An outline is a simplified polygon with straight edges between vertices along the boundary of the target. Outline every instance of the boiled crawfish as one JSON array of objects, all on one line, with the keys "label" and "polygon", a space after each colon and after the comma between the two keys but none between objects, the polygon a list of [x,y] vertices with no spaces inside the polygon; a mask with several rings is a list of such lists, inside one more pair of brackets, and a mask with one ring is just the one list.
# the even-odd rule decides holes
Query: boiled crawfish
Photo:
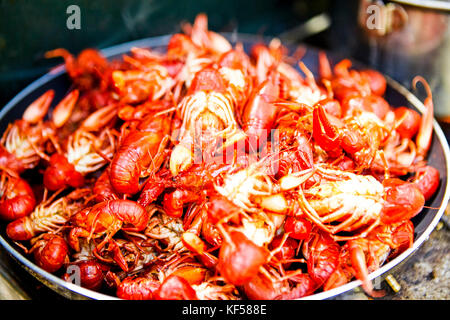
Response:
[{"label": "boiled crawfish", "polygon": [[8,237],[16,241],[20,241],[29,240],[39,234],[45,232],[55,232],[63,228],[72,216],[74,214],[85,206],[86,198],[90,193],[90,189],[77,189],[65,196],[60,197],[55,200],[58,195],[58,193],[53,194],[50,198],[44,200],[36,206],[31,214],[17,219],[8,224],[6,230]]}]

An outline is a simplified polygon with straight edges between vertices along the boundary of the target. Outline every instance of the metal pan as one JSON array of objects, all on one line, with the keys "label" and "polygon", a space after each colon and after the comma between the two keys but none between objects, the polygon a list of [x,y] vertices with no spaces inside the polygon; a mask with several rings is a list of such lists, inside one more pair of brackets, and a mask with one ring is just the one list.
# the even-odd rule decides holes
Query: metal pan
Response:
[{"label": "metal pan", "polygon": [[[428,238],[443,214],[450,196],[450,191],[448,178],[450,170],[450,153],[447,140],[436,120],[434,124],[433,139],[429,154],[429,164],[437,168],[441,176],[440,186],[434,197],[427,202],[427,207],[412,220],[415,227],[415,240],[412,247],[368,276],[372,280],[379,277],[407,260]],[[0,112],[0,132],[4,131],[8,123],[21,117],[26,107],[34,100],[50,88],[55,90],[55,103],[67,94],[71,84],[66,74],[64,66],[60,66],[50,72],[29,85],[6,105]],[[56,292],[69,299],[118,299],[112,296],[89,290],[64,281],[56,276],[45,271],[37,266],[23,254],[21,250],[5,235],[5,224],[3,222],[0,226],[0,243],[9,254],[32,275],[44,284]],[[147,47],[163,51],[167,45],[170,35],[144,39],[122,44],[101,51],[107,58],[114,59],[120,58],[122,54],[129,52],[132,47]],[[412,93],[395,81],[387,77],[388,86],[385,97],[394,106],[404,105],[422,112],[425,107]],[[303,298],[307,299],[329,299],[362,285],[358,279],[340,287]],[[268,40],[251,35],[239,34],[223,34],[233,43],[240,41],[246,51],[255,43]],[[307,47],[306,53],[302,60],[316,75],[318,71],[318,49]],[[327,52],[331,62],[336,62],[343,58],[335,53]],[[364,67],[359,63],[354,61],[354,67]],[[288,48],[294,51],[294,47]]]}]

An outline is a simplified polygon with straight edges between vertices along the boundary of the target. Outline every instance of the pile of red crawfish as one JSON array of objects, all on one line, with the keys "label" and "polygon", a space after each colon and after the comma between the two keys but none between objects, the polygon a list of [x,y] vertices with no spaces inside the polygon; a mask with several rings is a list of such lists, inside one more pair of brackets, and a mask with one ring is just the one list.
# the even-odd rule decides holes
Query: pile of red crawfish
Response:
[{"label": "pile of red crawfish", "polygon": [[415,77],[413,87],[420,81],[427,91],[423,115],[404,106],[393,108],[384,98],[386,79],[375,70],[355,70],[347,58],[332,66],[324,52],[319,52],[319,74],[316,78],[301,60],[292,58],[279,40],[255,44],[247,54],[239,43],[233,47],[222,35],[208,30],[207,17],[200,13],[193,24],[183,24],[183,33],[172,35],[165,52],[135,47],[120,59],[108,62],[96,49],[85,49],[76,57],[62,48],[47,52],[47,58],[62,57],[73,84],[68,94],[58,103],[53,103],[55,92],[49,89],[28,107],[21,118],[9,124],[0,142],[1,192],[0,217],[7,222],[6,233],[39,267],[70,281],[69,267],[78,267],[81,286],[128,299],[295,299],[341,286],[355,278],[360,279],[366,293],[374,297],[384,294],[374,289],[368,275],[384,263],[408,249],[415,239],[412,220],[439,187],[439,172],[427,164],[426,156],[432,139],[433,104],[430,90],[424,78]]}]

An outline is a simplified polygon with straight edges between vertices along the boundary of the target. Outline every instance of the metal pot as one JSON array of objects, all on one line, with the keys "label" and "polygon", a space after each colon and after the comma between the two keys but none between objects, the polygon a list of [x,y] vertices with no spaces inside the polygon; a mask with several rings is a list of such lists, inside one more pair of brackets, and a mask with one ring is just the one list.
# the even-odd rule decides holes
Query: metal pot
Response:
[{"label": "metal pot", "polygon": [[450,8],[450,1],[436,1],[396,0],[387,3],[377,0],[360,0],[358,12],[358,28],[361,47],[357,50],[364,51],[366,63],[387,74],[407,87],[411,87],[411,80],[417,75],[423,76],[429,83],[432,89],[435,106],[435,117],[440,118],[450,117],[450,24],[449,20]]},{"label": "metal pot", "polygon": [[[450,197],[450,149],[445,137],[436,120],[433,125],[433,133],[432,144],[430,148],[428,163],[440,170],[441,182],[439,189],[420,214],[412,218],[415,227],[414,236],[415,240],[411,248],[385,264],[369,275],[369,280],[381,279],[390,271],[407,261],[427,239],[436,226],[443,214]],[[0,222],[0,250],[4,249],[29,273],[54,291],[69,299],[117,299],[116,297],[86,289],[65,281],[56,275],[47,272],[39,267],[29,259],[17,245],[7,237],[5,230],[6,224]],[[71,84],[66,74],[64,66],[60,66],[31,84],[21,92],[0,111],[0,133],[6,128],[8,123],[20,117],[28,105],[47,90],[51,89],[55,90],[55,100],[59,101],[66,93]],[[102,50],[104,56],[111,59],[117,59],[123,54],[127,54],[134,47],[149,47],[157,51],[165,49],[170,38],[171,35],[144,39],[126,43]],[[397,105],[404,105],[422,112],[425,108],[421,101],[405,88],[392,79],[387,78],[387,84],[386,99]],[[306,299],[330,299],[361,286],[361,281],[355,280],[340,287],[303,298]],[[262,39],[254,35],[236,34],[223,34],[234,44],[238,41],[242,43],[245,50],[263,40],[267,42],[272,39]],[[318,50],[308,46],[302,60],[314,74],[318,75]],[[326,52],[331,61],[338,61],[343,57],[333,52]],[[354,67],[361,69],[365,66],[353,60]],[[289,46],[290,52],[294,52],[297,47]]]}]

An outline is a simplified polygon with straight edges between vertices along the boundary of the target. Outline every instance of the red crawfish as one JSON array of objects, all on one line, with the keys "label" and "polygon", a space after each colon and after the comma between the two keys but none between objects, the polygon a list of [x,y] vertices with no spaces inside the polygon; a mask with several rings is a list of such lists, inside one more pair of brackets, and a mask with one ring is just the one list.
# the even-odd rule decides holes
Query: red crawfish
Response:
[{"label": "red crawfish", "polygon": [[86,197],[91,193],[91,189],[77,189],[66,195],[55,200],[55,198],[58,194],[57,192],[48,199],[44,199],[41,203],[36,206],[34,210],[30,215],[19,218],[9,223],[6,228],[6,232],[9,238],[15,241],[20,241],[29,240],[39,234],[45,232],[55,232],[65,225],[73,214],[81,209],[85,206]]},{"label": "red crawfish", "polygon": [[65,49],[59,48],[46,52],[45,57],[48,58],[62,57],[65,62],[65,66],[69,76],[75,84],[80,90],[89,90],[101,86],[106,87],[109,81],[108,76],[111,73],[108,72],[108,62],[98,50],[89,48],[81,51],[76,57]]},{"label": "red crawfish", "polygon": [[107,167],[96,181],[93,188],[93,194],[95,195],[95,199],[97,202],[101,202],[109,200],[114,200],[119,198],[116,192],[113,188],[110,181],[110,169],[111,168]]},{"label": "red crawfish", "polygon": [[372,69],[356,70],[349,70],[353,63],[348,59],[340,60],[332,69],[325,53],[320,51],[319,56],[319,72],[321,79],[325,79],[331,81],[333,91],[337,99],[341,101],[350,96],[368,96],[372,95],[382,96],[386,89],[386,80],[382,74]]},{"label": "red crawfish", "polygon": [[421,122],[421,118],[420,114],[416,111],[410,108],[404,106],[400,106],[395,108],[394,112],[395,114],[396,126],[395,130],[397,131],[401,138],[412,139],[417,133],[419,129]]},{"label": "red crawfish", "polygon": [[159,250],[165,252],[183,252],[187,250],[180,239],[184,231],[183,226],[183,222],[181,218],[167,215],[164,209],[159,207],[154,204],[151,204],[146,207],[150,213],[151,217],[144,231],[145,236],[151,239],[156,239],[160,245]]},{"label": "red crawfish", "polygon": [[183,25],[184,31],[190,38],[195,45],[200,48],[213,55],[219,56],[227,52],[233,48],[226,38],[219,34],[215,32],[208,29],[208,19],[206,14],[198,14],[195,19],[193,26],[187,23]]},{"label": "red crawfish", "polygon": [[192,287],[188,282],[188,281],[181,277],[176,275],[171,275],[167,277],[155,293],[155,300],[197,300],[198,298],[195,291]]},{"label": "red crawfish", "polygon": [[261,44],[257,44],[252,48],[252,52],[256,60],[255,74],[256,72],[256,82],[248,98],[247,103],[237,110],[240,123],[244,131],[248,136],[247,140],[248,147],[253,151],[257,150],[266,143],[273,125],[278,113],[278,108],[275,103],[282,95],[282,82],[280,73],[278,69],[281,62],[282,53],[279,48],[268,47]]},{"label": "red crawfish", "polygon": [[[253,76],[255,71],[249,57],[244,51],[241,45],[237,45],[236,48],[229,51],[223,54],[218,62],[219,66],[218,70],[224,81],[228,92],[231,96],[234,102],[235,108],[236,110],[241,110],[244,106],[251,94],[253,89]],[[239,114],[239,111],[236,113]]]},{"label": "red crawfish", "polygon": [[208,243],[212,246],[220,246],[222,243],[222,238],[217,228],[208,217],[208,208],[207,204],[198,205],[194,204],[190,206],[184,217],[184,229],[186,232],[190,232],[202,237]]},{"label": "red crawfish", "polygon": [[357,71],[355,70],[349,70],[352,64],[350,60],[346,59],[342,60],[334,66],[334,74],[328,71],[323,70],[331,70],[326,54],[322,53],[319,56],[321,74],[321,78],[330,81],[331,90],[336,99],[341,103],[342,111],[342,116],[346,117],[350,116],[356,112],[365,111],[374,113],[380,119],[384,119],[390,110],[390,106],[382,96],[386,88],[386,81],[383,75],[376,71],[369,69]]},{"label": "red crawfish", "polygon": [[167,48],[167,54],[169,58],[175,59],[179,59],[181,60],[190,54],[197,56],[204,54],[203,50],[195,44],[189,36],[185,34],[181,33],[175,33],[170,39]]},{"label": "red crawfish", "polygon": [[[156,51],[149,48],[141,48],[135,47],[131,49],[132,57],[125,55],[123,56],[123,60],[137,67],[141,67],[146,65],[148,63],[157,62],[166,68],[170,76],[176,80],[177,76],[180,72],[183,67],[183,62],[180,57],[172,56],[169,53],[165,54]],[[177,35],[173,35],[172,38],[177,38]],[[168,50],[169,52],[169,45]]]},{"label": "red crawfish", "polygon": [[137,124],[135,128],[131,128],[121,139],[117,152],[115,154],[110,167],[110,178],[111,184],[116,192],[124,194],[134,194],[141,190],[141,186],[138,179],[149,175],[159,169],[165,154],[163,151],[167,143],[171,127],[171,118],[166,114],[162,114],[150,113],[141,121]]},{"label": "red crawfish", "polygon": [[241,298],[240,294],[238,290],[234,285],[226,283],[218,279],[217,280],[213,277],[211,278],[205,279],[205,281],[199,284],[195,284],[191,285],[195,292],[199,300],[240,300]]},{"label": "red crawfish", "polygon": [[253,92],[247,103],[244,107],[241,116],[241,121],[243,130],[248,135],[249,147],[253,150],[258,150],[260,146],[265,144],[273,125],[277,115],[278,109],[274,102],[278,100],[280,94],[279,83],[279,74],[275,71],[271,71],[264,82],[261,83]]},{"label": "red crawfish", "polygon": [[167,279],[175,277],[179,277],[181,282],[184,284],[186,289],[191,290],[193,285],[198,285],[204,282],[207,270],[200,264],[187,256],[176,257],[176,256],[165,261],[157,262],[153,265],[150,263],[145,272],[135,276],[128,276],[119,283],[117,287],[117,294],[120,298],[132,300],[146,300],[163,298],[159,296],[160,290],[166,290],[169,288],[163,288],[167,285],[166,281],[172,281]]},{"label": "red crawfish", "polygon": [[248,282],[243,285],[243,290],[246,297],[251,300],[291,300],[298,299],[311,294],[317,289],[317,285],[308,274],[303,273],[301,274],[296,273],[291,275],[289,273],[284,277],[278,274],[279,273],[272,268],[271,273],[275,273],[278,277],[269,277],[261,272],[257,274]]},{"label": "red crawfish", "polygon": [[[190,86],[191,87],[196,74],[200,71],[214,63],[214,61],[211,57],[203,55],[199,55],[193,51],[190,51],[183,59],[182,65],[181,69],[175,77],[176,84],[173,90],[173,97],[176,102],[180,102],[180,101],[183,96],[183,87],[189,90]],[[176,33],[173,37],[173,39],[178,38]],[[183,37],[187,37],[184,34]],[[204,51],[200,51],[200,53]]]},{"label": "red crawfish", "polygon": [[411,182],[415,184],[419,189],[422,193],[427,202],[436,192],[439,186],[440,180],[440,174],[438,170],[432,166],[426,165],[416,169],[415,174]]},{"label": "red crawfish", "polygon": [[411,247],[414,240],[414,227],[411,221],[406,220],[401,222],[385,225],[380,225],[364,238],[354,239],[346,242],[341,251],[339,260],[340,260],[339,266],[329,278],[324,285],[324,290],[328,290],[339,286],[348,282],[354,277],[362,281],[362,286],[366,293],[374,297],[379,297],[385,295],[384,291],[375,291],[369,278],[369,273],[376,270],[388,259],[393,258]]},{"label": "red crawfish", "polygon": [[67,72],[76,89],[80,91],[80,96],[75,107],[74,107],[67,125],[58,130],[58,134],[64,134],[66,130],[73,131],[73,126],[89,116],[94,111],[118,101],[114,97],[112,76],[112,72],[123,67],[123,62],[116,60],[108,62],[98,50],[90,48],[83,50],[76,56],[64,49],[59,48],[54,50],[49,51],[45,53],[46,58],[63,57]]},{"label": "red crawfish", "polygon": [[388,134],[389,128],[371,112],[362,112],[352,117],[341,120],[327,113],[320,102],[314,106],[313,115],[313,137],[315,142],[332,157],[336,157],[344,151],[348,156],[354,160],[358,168],[363,169],[370,167],[376,158],[378,150]]},{"label": "red crawfish", "polygon": [[151,277],[146,277],[143,276],[139,277],[127,277],[118,285],[116,293],[119,298],[127,300],[153,300],[155,297],[155,293],[159,288],[161,284],[159,280]]},{"label": "red crawfish", "polygon": [[123,255],[121,254],[120,249],[112,239],[115,234],[120,230],[131,231],[143,231],[147,225],[150,215],[142,206],[135,202],[130,200],[124,200],[117,199],[102,202],[90,207],[81,210],[71,217],[71,222],[73,226],[69,234],[69,245],[76,251],[80,251],[79,237],[87,238],[88,241],[104,236],[103,240],[95,247],[98,253],[105,245],[109,244],[113,253],[117,254],[116,259],[124,270],[128,270],[128,266],[124,261]]},{"label": "red crawfish", "polygon": [[158,247],[153,239],[149,239],[144,234],[127,231],[121,238],[117,236],[112,240],[103,248],[98,249],[98,245],[85,239],[80,239],[81,246],[81,250],[78,255],[82,256],[82,255],[87,243],[95,260],[110,266],[115,264],[124,270],[128,270],[128,272],[136,273],[143,269],[157,257],[158,251]]},{"label": "red crawfish", "polygon": [[310,234],[309,238],[304,242],[302,248],[303,254],[307,261],[308,274],[318,287],[323,285],[337,268],[339,264],[339,258],[341,247],[329,234],[321,230],[314,228]]},{"label": "red crawfish", "polygon": [[184,246],[200,261],[201,261],[204,266],[209,269],[214,270],[218,263],[218,258],[207,251],[212,250],[212,247],[208,246],[200,237],[199,234],[195,233],[195,230],[190,229],[186,231],[181,235],[181,239]]},{"label": "red crawfish", "polygon": [[61,236],[56,234],[50,233],[45,233],[40,236],[32,241],[33,245],[29,252],[34,254],[34,260],[38,266],[47,271],[53,273],[57,271],[63,267],[63,265],[69,261],[69,248],[65,239]]},{"label": "red crawfish", "polygon": [[431,144],[433,131],[433,125],[434,107],[431,90],[426,80],[423,77],[417,76],[413,80],[412,84],[413,84],[414,89],[419,81],[424,85],[427,93],[427,97],[424,101],[425,110],[423,114],[421,119],[421,123],[416,137],[417,153],[419,160],[425,159]]},{"label": "red crawfish", "polygon": [[425,198],[420,188],[416,184],[404,181],[397,178],[390,178],[383,181],[384,193],[384,198],[385,200],[381,214],[381,222],[387,224],[399,222],[410,219],[417,215],[422,210],[425,203]]},{"label": "red crawfish", "polygon": [[[277,229],[282,225],[287,211],[287,202],[283,195],[276,191],[276,186],[267,174],[257,170],[259,164],[232,172],[223,177],[220,184],[215,185],[216,195],[211,195],[207,203],[208,209],[208,215],[211,221],[219,230],[223,235],[229,227],[233,230],[241,232],[251,241],[258,246],[263,246],[271,242]],[[227,225],[228,219],[233,224]],[[227,201],[225,198],[233,200]]]},{"label": "red crawfish", "polygon": [[200,284],[205,281],[206,277],[209,275],[209,271],[203,263],[199,262],[195,259],[189,254],[183,254],[180,256],[175,256],[169,259],[160,266],[156,267],[160,281],[163,282],[170,276],[178,276],[186,280],[189,285],[196,285]]},{"label": "red crawfish", "polygon": [[27,181],[21,178],[14,172],[10,170],[2,169],[1,171],[0,186],[0,218],[9,222],[28,215],[33,211],[36,204],[36,200],[33,191]]},{"label": "red crawfish", "polygon": [[70,262],[66,264],[65,272],[62,277],[66,281],[74,283],[74,282],[86,288],[98,291],[107,280],[108,282],[107,275],[112,267],[108,264],[104,263],[94,255],[95,248],[95,244],[92,242],[85,241],[85,239],[80,239],[80,251],[78,252],[71,253]]},{"label": "red crawfish", "polygon": [[273,265],[277,265],[281,267],[286,270],[291,266],[293,262],[302,261],[295,259],[299,245],[299,241],[291,237],[292,233],[290,233],[286,232],[275,237],[269,245],[269,248],[273,257],[270,263]]},{"label": "red crawfish", "polygon": [[301,60],[298,65],[303,72],[306,76],[306,78],[296,77],[289,76],[287,81],[287,88],[283,90],[288,91],[283,96],[288,96],[289,100],[290,100],[302,105],[312,106],[318,102],[324,100],[328,97],[324,89],[317,84],[313,74],[306,66]]},{"label": "red crawfish", "polygon": [[145,206],[156,200],[166,189],[176,189],[171,191],[167,197],[169,201],[176,205],[172,206],[173,216],[180,215],[180,209],[184,207],[191,201],[197,201],[213,191],[215,183],[220,180],[223,175],[231,170],[236,170],[246,165],[245,160],[241,161],[238,157],[235,162],[230,163],[221,156],[218,156],[210,161],[192,165],[189,169],[180,172],[173,177],[169,169],[162,168],[154,175],[149,177],[140,195],[138,202]]},{"label": "red crawfish", "polygon": [[[226,208],[225,213],[228,211],[228,215],[219,219],[212,219],[220,222],[217,227],[223,227],[221,231],[223,237],[226,230],[229,226],[236,231],[242,232],[247,238],[258,246],[263,246],[271,242],[277,230],[282,224],[289,209],[288,201],[280,191],[278,185],[272,181],[271,177],[260,168],[264,168],[264,161],[259,161],[243,169],[232,172],[224,176],[221,183],[215,186],[217,193],[224,198],[232,199],[229,202],[221,200],[218,201]],[[224,222],[230,218],[234,224],[227,226]],[[218,206],[219,212],[224,212]],[[213,209],[216,206],[212,204]]]},{"label": "red crawfish", "polygon": [[268,261],[269,255],[268,250],[255,244],[246,237],[242,232],[236,231],[231,231],[226,237],[225,235],[219,254],[219,260],[217,268],[222,276],[229,282],[235,285],[242,285],[251,280],[257,273],[262,266]]},{"label": "red crawfish", "polygon": [[[163,171],[162,176],[166,176],[162,180],[156,179],[156,183],[152,180],[148,182],[148,185],[143,192],[145,197],[141,197],[139,201],[149,201],[149,192],[153,195],[150,199],[156,199],[154,192],[158,191],[162,192],[166,188],[174,188],[176,190],[164,193],[163,204],[166,214],[173,217],[181,217],[188,204],[203,203],[207,195],[214,193],[214,183],[221,179],[222,174],[236,167],[232,164],[226,164],[222,163],[221,158],[216,161],[193,165],[188,169],[179,173],[175,176],[168,177]],[[193,214],[190,219],[194,216]]]},{"label": "red crawfish", "polygon": [[130,104],[141,103],[145,101],[157,101],[168,92],[170,92],[175,83],[168,70],[164,65],[156,61],[142,63],[133,59],[135,68],[124,70],[116,70],[112,72],[112,77],[115,89],[118,94],[121,103]]},{"label": "red crawfish", "polygon": [[[239,127],[234,115],[235,107],[231,96],[226,92],[226,88],[221,75],[216,69],[208,67],[200,71],[196,74],[188,93],[178,105],[181,110],[182,123],[178,135],[178,143],[172,151],[170,159],[170,170],[173,176],[189,168],[193,163],[200,163],[204,161],[209,161],[219,149],[222,150],[233,145],[238,141],[242,140],[245,136]],[[221,141],[222,147],[218,146]]]},{"label": "red crawfish", "polygon": [[175,299],[185,300],[239,300],[240,298],[239,292],[235,286],[231,284],[226,284],[219,280],[215,280],[214,277],[209,277],[202,282],[197,284],[193,284],[183,277],[176,274],[172,274],[164,280],[161,285],[155,293],[155,298],[161,300],[177,300]]},{"label": "red crawfish", "polygon": [[146,272],[135,275],[128,276],[121,281],[116,275],[115,280],[117,285],[117,289],[116,293],[119,298],[130,300],[181,299],[196,299],[197,292],[204,297],[209,295],[218,297],[230,294],[230,286],[220,287],[212,284],[208,281],[209,286],[205,286],[206,282],[206,269],[202,268],[198,263],[193,263],[188,261],[183,262],[187,256],[182,257],[176,257],[165,262],[157,263],[148,267]]},{"label": "red crawfish", "polygon": [[198,46],[192,41],[191,37],[185,34],[177,33],[170,38],[167,48],[167,57],[171,63],[169,64],[177,66],[176,72],[170,71],[174,69],[165,64],[175,81],[176,84],[173,90],[173,97],[176,102],[179,102],[183,92],[183,87],[189,89],[191,85],[196,73],[208,66],[214,63],[214,59],[210,56],[206,54],[205,49]]},{"label": "red crawfish", "polygon": [[[328,169],[318,166],[315,171],[322,177],[320,183],[304,191],[299,191],[299,202],[302,212],[312,221],[324,231],[330,233],[335,240],[348,240],[366,236],[369,232],[382,223],[392,223],[410,219],[416,215],[422,210],[425,200],[420,190],[412,183],[395,178],[385,179],[382,184],[371,175],[357,175],[353,173],[338,170]],[[343,231],[350,232],[345,236],[338,234]]]},{"label": "red crawfish", "polygon": [[361,96],[358,95],[354,96],[352,95],[344,100],[341,104],[342,114],[343,117],[349,117],[356,113],[363,111],[370,112],[377,116],[380,120],[385,120],[390,110],[390,106],[388,102],[383,98],[377,95]]},{"label": "red crawfish", "polygon": [[9,125],[2,136],[0,150],[0,165],[12,169],[20,174],[25,170],[34,168],[42,158],[48,160],[46,153],[46,142],[51,141],[54,146],[57,145],[55,129],[64,124],[67,119],[66,115],[70,113],[78,98],[78,90],[73,90],[56,105],[52,113],[52,117],[51,121],[43,121],[46,116],[55,95],[54,91],[50,89],[29,105],[25,111],[21,119]]},{"label": "red crawfish", "polygon": [[[427,93],[427,97],[424,102],[425,109],[422,115],[411,109],[404,107],[399,107],[394,110],[395,116],[395,130],[393,130],[388,138],[382,145],[383,159],[378,155],[372,165],[372,169],[376,172],[382,172],[387,169],[390,174],[401,176],[414,172],[417,168],[422,167],[426,164],[424,160],[430,148],[432,139],[433,121],[433,107],[432,94],[428,84],[422,77],[416,77],[412,80],[414,88],[420,80],[423,84]],[[437,176],[437,181],[432,183],[437,183],[439,179]]]},{"label": "red crawfish", "polygon": [[275,128],[277,130],[279,146],[279,152],[273,154],[274,158],[271,164],[271,173],[278,179],[291,173],[308,169],[313,167],[314,160],[313,157],[313,146],[311,142],[311,137],[303,128],[303,119],[298,112],[292,111],[281,112],[280,113],[276,121]]},{"label": "red crawfish", "polygon": [[106,126],[115,118],[117,109],[115,105],[111,105],[100,109],[93,113],[83,121],[77,130],[68,136],[63,153],[55,153],[50,157],[48,165],[44,173],[44,184],[48,189],[53,191],[68,187],[78,188],[83,186],[85,182],[84,177],[88,174],[96,171],[107,164],[113,157],[116,145],[117,133]]}]

